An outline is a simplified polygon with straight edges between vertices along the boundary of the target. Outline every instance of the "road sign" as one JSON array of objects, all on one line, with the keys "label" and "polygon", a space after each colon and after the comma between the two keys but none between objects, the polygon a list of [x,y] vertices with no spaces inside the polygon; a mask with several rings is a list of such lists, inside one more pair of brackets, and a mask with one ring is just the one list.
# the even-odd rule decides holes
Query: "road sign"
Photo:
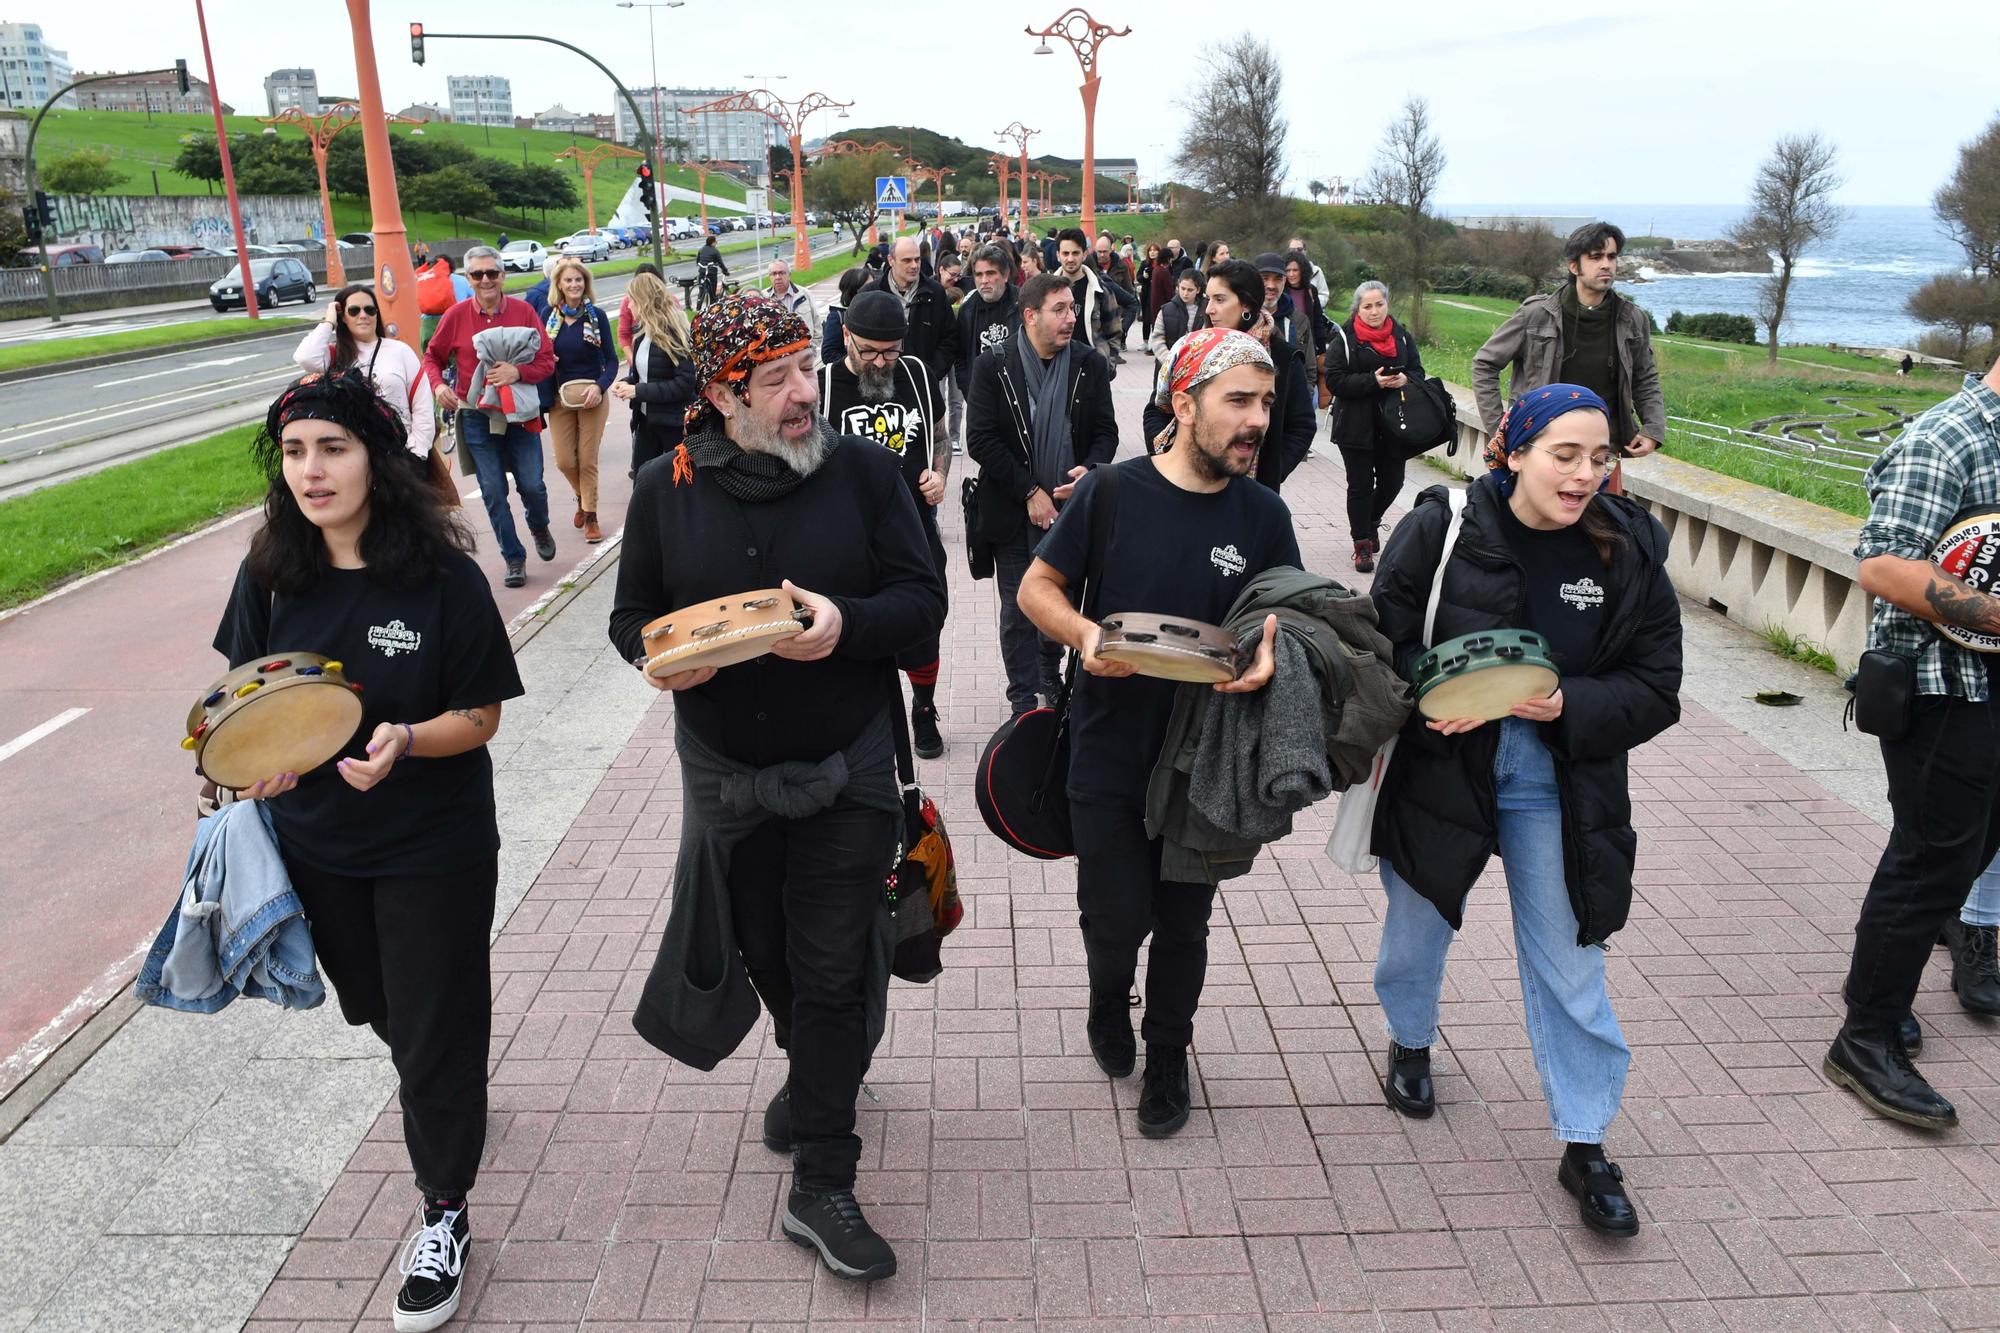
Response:
[{"label": "road sign", "polygon": [[768,191],[760,189],[745,189],[745,206],[747,211],[754,213],[763,213],[768,207]]},{"label": "road sign", "polygon": [[908,208],[909,200],[908,178],[903,176],[876,177],[876,207],[899,212]]}]

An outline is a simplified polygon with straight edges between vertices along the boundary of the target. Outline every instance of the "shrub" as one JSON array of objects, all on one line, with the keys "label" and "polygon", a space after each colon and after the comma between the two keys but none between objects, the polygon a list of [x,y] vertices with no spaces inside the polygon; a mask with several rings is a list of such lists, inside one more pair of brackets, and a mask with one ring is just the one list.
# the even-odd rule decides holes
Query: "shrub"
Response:
[{"label": "shrub", "polygon": [[1716,312],[1688,314],[1676,310],[1670,316],[1665,327],[1665,333],[1747,345],[1757,345],[1757,326],[1754,320],[1747,316]]},{"label": "shrub", "polygon": [[1534,292],[1534,286],[1523,276],[1488,267],[1461,263],[1435,266],[1429,274],[1429,289],[1434,292],[1495,297],[1521,301]]}]

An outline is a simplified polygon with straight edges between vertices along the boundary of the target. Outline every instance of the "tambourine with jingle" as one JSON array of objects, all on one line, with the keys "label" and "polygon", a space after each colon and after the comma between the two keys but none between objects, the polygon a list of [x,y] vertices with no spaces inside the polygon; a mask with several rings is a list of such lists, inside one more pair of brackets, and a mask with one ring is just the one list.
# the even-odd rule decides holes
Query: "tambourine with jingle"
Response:
[{"label": "tambourine with jingle", "polygon": [[1476,718],[1490,721],[1508,716],[1514,704],[1550,696],[1560,683],[1560,674],[1551,657],[1545,638],[1531,630],[1497,629],[1458,637],[1435,646],[1416,660],[1413,671],[1418,710],[1427,718],[1442,720]]},{"label": "tambourine with jingle", "polygon": [[1134,665],[1139,674],[1180,682],[1221,683],[1239,679],[1249,662],[1233,637],[1220,627],[1183,617],[1124,612],[1102,619],[1097,656]]},{"label": "tambourine with jingle", "polygon": [[347,680],[342,663],[310,652],[272,654],[224,674],[189,711],[182,747],[194,753],[201,773],[222,788],[241,789],[282,773],[304,774],[335,757],[353,737],[363,718],[360,684]]},{"label": "tambourine with jingle", "polygon": [[[1946,529],[1930,556],[1935,566],[1980,592],[2000,593],[2000,509],[1981,507],[1961,512]],[[1933,625],[1939,634],[1965,648],[1982,653],[2000,652],[2000,636],[1942,623]]]},{"label": "tambourine with jingle", "polygon": [[725,667],[766,655],[778,641],[801,633],[810,626],[811,616],[783,588],[771,588],[701,602],[653,620],[644,626],[641,636],[646,658],[643,670],[655,678],[708,667]]}]

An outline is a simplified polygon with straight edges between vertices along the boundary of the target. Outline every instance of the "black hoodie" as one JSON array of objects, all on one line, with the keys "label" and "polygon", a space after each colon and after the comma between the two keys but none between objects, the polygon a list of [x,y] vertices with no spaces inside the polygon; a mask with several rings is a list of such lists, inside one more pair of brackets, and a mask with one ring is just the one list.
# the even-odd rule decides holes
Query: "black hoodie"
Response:
[{"label": "black hoodie", "polygon": [[954,374],[961,394],[968,392],[973,363],[981,352],[1004,345],[1018,330],[1020,322],[1017,288],[1009,283],[998,299],[988,302],[972,287],[960,303],[956,315],[958,323],[958,346]]}]

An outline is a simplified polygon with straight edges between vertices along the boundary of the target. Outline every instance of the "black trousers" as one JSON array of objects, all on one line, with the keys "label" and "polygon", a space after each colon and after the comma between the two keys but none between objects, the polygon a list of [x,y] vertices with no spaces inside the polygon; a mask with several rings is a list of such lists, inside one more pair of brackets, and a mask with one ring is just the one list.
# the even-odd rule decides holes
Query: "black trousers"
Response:
[{"label": "black trousers", "polygon": [[1878,1032],[1908,1014],[1941,927],[1961,910],[1972,884],[2000,848],[2000,702],[1976,703],[1943,696],[1918,696],[1908,737],[1882,744],[1893,823],[1889,841],[1862,903],[1853,957],[1844,990],[1850,1027]]},{"label": "black trousers", "polygon": [[1143,813],[1139,809],[1072,800],[1071,817],[1077,856],[1077,896],[1092,993],[1127,995],[1135,979],[1139,946],[1151,932],[1142,1037],[1147,1043],[1185,1047],[1192,1043],[1194,1018],[1205,979],[1208,926],[1216,891],[1213,885],[1160,880],[1161,842],[1146,835]]},{"label": "black trousers", "polygon": [[772,819],[735,846],[729,873],[733,926],[749,978],[772,1016],[778,1045],[788,1053],[796,1180],[801,1187],[814,1190],[852,1188],[861,1146],[855,1127],[855,1102],[870,1054],[866,1036],[864,955],[869,934],[877,928],[896,842],[895,815],[843,799],[818,814],[797,820]]},{"label": "black trousers", "polygon": [[1347,475],[1346,502],[1348,522],[1353,540],[1376,540],[1383,519],[1404,484],[1407,460],[1392,450],[1373,448],[1355,448],[1340,444],[1339,448]]},{"label": "black trousers", "polygon": [[1061,678],[1066,649],[1059,643],[1043,635],[1017,604],[1018,590],[1044,533],[1025,522],[1014,535],[993,545],[999,606],[1000,632],[1007,699],[1011,712],[1018,714],[1035,707],[1037,694],[1053,694]]},{"label": "black trousers", "polygon": [[306,912],[321,967],[336,992],[343,1016],[350,1025],[371,1027],[388,1047],[399,1078],[405,1142],[418,1186],[430,1198],[460,1198],[474,1185],[485,1142],[491,1013],[490,937],[495,911],[498,858],[488,855],[447,874],[355,878],[322,871],[287,856],[285,865]]}]

